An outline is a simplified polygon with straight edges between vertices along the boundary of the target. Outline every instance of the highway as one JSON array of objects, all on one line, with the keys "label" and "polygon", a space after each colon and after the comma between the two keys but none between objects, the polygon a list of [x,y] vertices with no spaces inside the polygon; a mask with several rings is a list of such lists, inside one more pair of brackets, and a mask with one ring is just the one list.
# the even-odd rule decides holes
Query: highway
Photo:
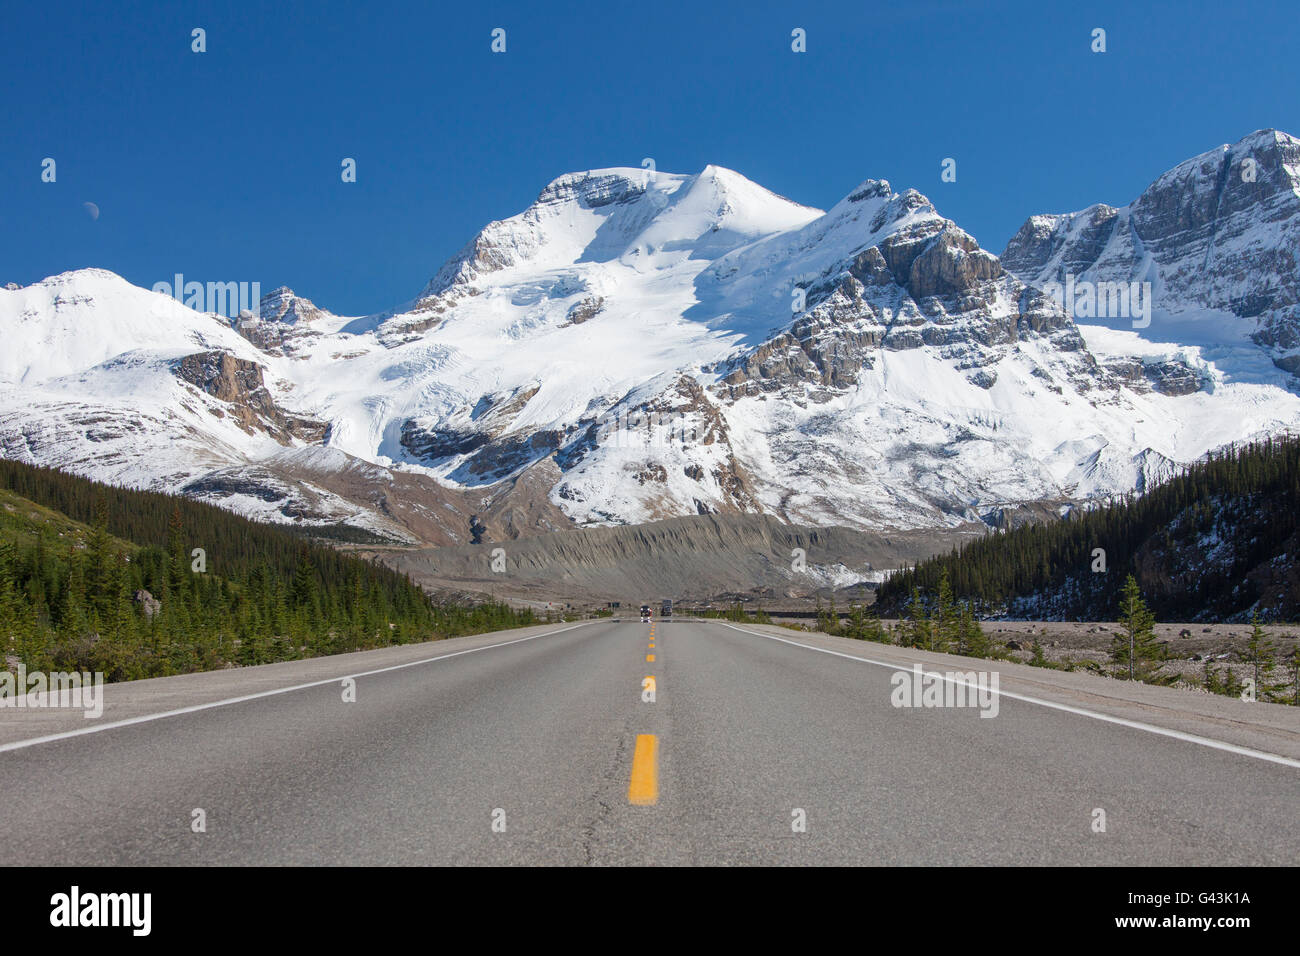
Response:
[{"label": "highway", "polygon": [[[10,865],[321,864],[325,865],[960,864],[1138,865],[1293,864],[1300,860],[1300,712],[988,661],[978,662],[766,627],[680,620],[644,624],[635,619],[542,627],[330,658],[110,686],[104,717],[0,710],[0,824]],[[929,669],[997,670],[1002,678],[994,717],[975,707],[899,707],[892,676],[915,662]],[[345,701],[347,675],[355,675],[355,701]]]}]

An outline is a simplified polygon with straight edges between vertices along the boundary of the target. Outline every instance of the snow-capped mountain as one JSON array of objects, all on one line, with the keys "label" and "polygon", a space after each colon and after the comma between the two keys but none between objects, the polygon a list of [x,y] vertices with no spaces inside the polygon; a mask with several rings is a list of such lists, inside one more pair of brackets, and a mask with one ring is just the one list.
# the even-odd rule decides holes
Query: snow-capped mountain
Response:
[{"label": "snow-capped mountain", "polygon": [[1005,268],[1036,287],[1074,275],[1080,281],[1113,282],[1150,281],[1153,288],[1154,332],[1218,344],[1247,339],[1267,348],[1281,369],[1300,373],[1300,139],[1270,128],[1189,159],[1158,178],[1136,200],[1122,208],[1099,204],[1071,214],[1031,216],[1001,255]]},{"label": "snow-capped mountain", "polygon": [[[198,312],[98,269],[69,273],[0,294],[0,327],[11,346],[0,359],[0,453],[121,482],[177,489],[260,517],[359,526],[388,536],[444,544],[495,540],[580,524],[617,524],[699,513],[765,512],[788,522],[868,528],[949,528],[1142,487],[1217,446],[1296,426],[1300,409],[1292,378],[1254,344],[1250,356],[1075,322],[1035,285],[1047,272],[1028,268],[1028,239],[1007,250],[1012,272],[918,193],[868,179],[826,213],[776,196],[732,171],[711,166],[694,176],[610,168],[561,176],[518,216],[488,225],[404,307],[366,317],[337,317],[282,287],[262,299],[260,313],[232,321]],[[1263,286],[1294,248],[1293,233],[1267,216],[1281,201],[1238,211],[1264,266],[1255,279]],[[1156,260],[1178,247],[1173,233],[1164,247],[1144,239]],[[1198,189],[1200,180],[1172,178],[1167,190]],[[1260,180],[1278,173],[1261,147]]]}]

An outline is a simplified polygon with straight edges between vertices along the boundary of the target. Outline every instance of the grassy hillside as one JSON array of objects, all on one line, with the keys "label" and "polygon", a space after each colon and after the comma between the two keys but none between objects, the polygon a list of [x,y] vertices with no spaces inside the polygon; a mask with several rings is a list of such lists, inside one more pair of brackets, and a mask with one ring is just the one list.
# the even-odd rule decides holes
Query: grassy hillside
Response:
[{"label": "grassy hillside", "polygon": [[[65,544],[84,549],[93,531],[90,525],[75,520],[59,512],[36,503],[5,488],[0,488],[0,539],[17,548],[33,547],[41,537],[58,539]],[[111,536],[112,547],[120,553],[128,555],[137,550],[130,542]]]}]

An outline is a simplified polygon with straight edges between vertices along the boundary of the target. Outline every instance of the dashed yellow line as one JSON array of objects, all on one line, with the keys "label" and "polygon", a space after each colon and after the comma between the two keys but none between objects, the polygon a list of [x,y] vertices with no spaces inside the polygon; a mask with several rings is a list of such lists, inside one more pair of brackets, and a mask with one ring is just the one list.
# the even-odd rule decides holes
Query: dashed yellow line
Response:
[{"label": "dashed yellow line", "polygon": [[655,654],[647,654],[646,659],[647,662],[655,662]]},{"label": "dashed yellow line", "polygon": [[654,805],[658,800],[657,736],[651,734],[639,734],[636,739],[628,796],[629,802],[634,805]]}]

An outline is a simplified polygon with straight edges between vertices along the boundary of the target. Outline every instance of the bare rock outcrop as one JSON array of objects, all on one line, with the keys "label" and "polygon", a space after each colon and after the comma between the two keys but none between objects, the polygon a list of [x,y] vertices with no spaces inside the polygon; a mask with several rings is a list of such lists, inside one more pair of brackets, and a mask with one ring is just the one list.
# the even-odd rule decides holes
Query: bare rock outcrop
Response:
[{"label": "bare rock outcrop", "polygon": [[278,406],[264,383],[262,368],[259,364],[221,351],[210,351],[189,355],[175,361],[173,371],[177,377],[226,404],[242,428],[247,432],[264,431],[286,446],[294,439],[314,443],[323,441],[328,433],[327,423],[290,413]]}]

